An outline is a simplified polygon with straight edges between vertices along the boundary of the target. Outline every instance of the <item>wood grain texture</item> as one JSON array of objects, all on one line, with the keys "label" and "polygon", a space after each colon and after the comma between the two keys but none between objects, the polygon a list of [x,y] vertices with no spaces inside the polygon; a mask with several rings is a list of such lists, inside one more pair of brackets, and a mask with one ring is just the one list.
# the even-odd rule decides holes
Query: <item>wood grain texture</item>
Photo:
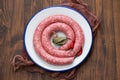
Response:
[{"label": "wood grain texture", "polygon": [[[101,19],[101,23],[94,40],[93,46],[91,52],[83,64],[79,66],[75,80],[119,80],[120,78],[120,37],[119,39],[120,31],[120,13],[120,6],[120,0],[84,0],[89,6],[89,10],[90,10]],[[43,8],[53,5],[55,5],[59,4],[59,3],[64,0],[0,0],[0,80],[58,80],[44,74],[34,73],[30,73],[23,71],[14,72],[12,67],[11,64],[11,60],[15,54],[19,54],[22,52],[23,48],[23,33],[27,23],[29,20],[35,13]]]}]

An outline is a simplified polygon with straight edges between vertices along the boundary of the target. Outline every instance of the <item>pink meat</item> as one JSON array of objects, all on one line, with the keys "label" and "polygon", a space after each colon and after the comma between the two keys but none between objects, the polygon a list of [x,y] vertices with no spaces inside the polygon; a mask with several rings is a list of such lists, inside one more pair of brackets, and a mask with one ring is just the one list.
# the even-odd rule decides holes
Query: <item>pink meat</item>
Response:
[{"label": "pink meat", "polygon": [[42,44],[45,50],[50,54],[54,56],[63,57],[68,57],[68,51],[62,50],[57,49],[52,46],[50,42],[50,40],[51,36],[54,31],[57,32],[61,31],[61,32],[65,33],[66,37],[70,39],[68,40],[66,45],[64,46],[66,47],[70,46],[72,41],[74,41],[74,33],[70,26],[69,26],[64,23],[57,22],[55,23],[54,23],[50,25],[46,28],[45,29],[43,32],[42,37]]},{"label": "pink meat", "polygon": [[[35,32],[33,40],[35,50],[43,59],[52,64],[64,64],[62,63],[67,64],[73,62],[74,57],[80,50],[83,46],[84,41],[84,37],[83,32],[79,25],[72,19],[66,16],[62,15],[54,15],[52,16],[51,16],[43,20],[38,26]],[[49,54],[49,52],[46,52],[46,51],[43,47],[41,39],[42,35],[43,32],[45,28],[54,23],[55,23],[58,22],[64,23],[68,25],[73,29],[75,37],[75,42],[73,50],[72,50],[68,52],[69,51],[64,52],[66,51],[61,51],[61,57],[56,57],[58,56],[60,55],[56,55],[59,53],[53,53],[53,55]],[[61,59],[61,61],[58,60]],[[56,60],[53,60],[54,59]]]},{"label": "pink meat", "polygon": [[58,65],[63,65],[72,63],[74,59],[74,57],[66,57],[68,58],[60,57],[56,57],[51,55],[46,52],[42,46],[40,39],[40,33],[41,33],[37,28],[34,34],[35,36],[34,35],[34,39],[33,43],[34,41],[34,46],[35,50],[37,53],[38,54],[39,54],[41,58],[45,60],[47,62],[51,64]]}]

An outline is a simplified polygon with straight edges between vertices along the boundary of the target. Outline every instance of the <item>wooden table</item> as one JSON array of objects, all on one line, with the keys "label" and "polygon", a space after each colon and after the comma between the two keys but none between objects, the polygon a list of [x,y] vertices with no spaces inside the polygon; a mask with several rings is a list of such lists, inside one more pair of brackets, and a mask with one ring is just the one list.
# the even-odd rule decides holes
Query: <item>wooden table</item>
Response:
[{"label": "wooden table", "polygon": [[[93,47],[91,52],[83,64],[79,66],[79,70],[77,72],[77,76],[75,80],[120,80],[120,19],[120,0],[83,0],[89,5],[89,9],[96,15],[101,19],[101,24],[94,39]],[[23,48],[23,34],[25,27],[25,26],[32,15],[41,9],[51,5],[55,5],[61,2],[63,0],[0,0],[0,80],[56,80],[44,74],[34,73],[30,73],[23,71],[14,72],[13,69],[11,65],[11,60],[15,54],[19,54],[22,52]]]}]

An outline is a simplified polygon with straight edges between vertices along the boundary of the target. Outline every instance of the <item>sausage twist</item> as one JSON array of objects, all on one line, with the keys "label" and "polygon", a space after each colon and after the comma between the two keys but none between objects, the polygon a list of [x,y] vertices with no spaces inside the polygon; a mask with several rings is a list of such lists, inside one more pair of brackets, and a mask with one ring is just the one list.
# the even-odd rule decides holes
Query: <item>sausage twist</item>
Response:
[{"label": "sausage twist", "polygon": [[[51,64],[57,65],[61,65],[68,64],[72,63],[76,54],[79,53],[79,52],[83,46],[84,42],[84,35],[82,30],[80,26],[71,18],[67,16],[63,15],[54,15],[52,16],[51,16],[43,20],[38,26],[35,31],[33,41],[34,47],[36,52],[46,61]],[[63,31],[61,32],[65,33],[66,37],[68,37],[70,40],[64,45],[59,48],[61,49],[57,49],[52,46],[50,42],[50,38],[53,31]],[[72,43],[73,45],[73,41],[74,43],[75,41],[73,49],[71,50],[66,51],[65,49],[67,49]]]}]

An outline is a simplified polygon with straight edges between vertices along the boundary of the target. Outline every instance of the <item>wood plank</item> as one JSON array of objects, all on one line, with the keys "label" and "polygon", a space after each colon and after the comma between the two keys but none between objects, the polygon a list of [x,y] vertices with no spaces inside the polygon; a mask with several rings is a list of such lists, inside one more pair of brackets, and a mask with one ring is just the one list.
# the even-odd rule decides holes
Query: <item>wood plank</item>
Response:
[{"label": "wood plank", "polygon": [[111,1],[109,0],[102,0],[103,7],[101,4],[102,8],[102,20],[101,27],[100,27],[98,36],[100,36],[96,39],[98,39],[97,42],[98,40],[97,44],[98,48],[97,49],[97,55],[98,53],[97,58],[98,56],[97,63],[98,65],[96,67],[96,73],[101,76],[97,76],[103,80],[116,80],[116,65],[115,67],[116,61],[116,54],[112,54],[115,53],[115,43],[114,34],[115,36],[114,31],[113,21],[113,17],[112,2],[113,4],[112,0]]},{"label": "wood plank", "polygon": [[[117,75],[117,80],[119,80],[120,78],[120,52],[119,54],[120,50],[120,38],[119,37],[120,33],[119,29],[120,31],[120,19],[119,21],[120,17],[120,14],[119,16],[120,11],[119,7],[120,5],[120,1],[116,0],[114,0],[113,3],[113,12],[114,16],[113,14],[114,19],[113,17],[114,21],[113,20],[114,24],[115,34],[114,38],[115,36],[115,40],[116,54],[116,65],[117,73],[116,71]],[[114,52],[113,54],[115,54]]]},{"label": "wood plank", "polygon": [[[2,60],[3,61],[2,68],[1,68],[3,72],[2,71],[3,76],[1,77],[4,77],[0,80],[21,80],[23,76],[24,77],[25,76],[23,72],[22,74],[24,75],[22,75],[19,73],[17,73],[13,72],[13,69],[11,65],[11,59],[12,59],[14,54],[19,52],[19,50],[20,52],[23,46],[21,42],[21,41],[23,38],[23,33],[22,35],[24,26],[23,23],[24,21],[23,8],[24,10],[23,6],[24,8],[23,3],[24,5],[23,0],[19,0],[21,1],[17,0],[13,1],[14,0],[3,0],[1,4],[3,4],[2,6],[3,14],[4,12],[4,17],[3,21],[4,25],[8,28],[6,36],[4,35],[5,40],[3,42],[3,49],[2,49],[4,53]],[[27,79],[27,77],[24,78]]]},{"label": "wood plank", "polygon": [[[9,38],[11,24],[12,18],[11,20],[12,13],[12,9],[13,11],[12,6],[12,1],[10,4],[10,1],[6,2],[6,0],[2,1],[4,0],[0,1],[0,80],[5,80],[6,78],[10,78],[9,73],[12,71],[6,69],[9,69],[10,65],[10,55],[9,57],[10,53],[9,44],[10,36]],[[7,74],[9,75],[6,75]],[[7,76],[9,77],[6,77]]]},{"label": "wood plank", "polygon": [[[94,41],[95,44],[94,45],[95,51],[94,52],[95,56],[94,54],[95,58],[94,56],[95,60],[95,65],[94,63],[95,68],[94,73],[95,73],[94,80],[104,80],[104,76],[103,78],[104,75],[103,73],[104,65],[104,61],[103,63],[104,59],[104,55],[100,54],[105,52],[102,50],[102,43],[103,45],[102,41],[103,37],[102,36],[103,32],[100,31],[104,28],[103,25],[105,25],[101,22],[103,21],[101,21],[100,27],[98,28],[96,36],[93,38],[95,38]],[[95,13],[97,17],[101,20],[103,20],[102,18],[103,14],[103,10],[102,12],[103,8],[103,0],[95,0],[96,10],[95,9],[96,13]]]}]

